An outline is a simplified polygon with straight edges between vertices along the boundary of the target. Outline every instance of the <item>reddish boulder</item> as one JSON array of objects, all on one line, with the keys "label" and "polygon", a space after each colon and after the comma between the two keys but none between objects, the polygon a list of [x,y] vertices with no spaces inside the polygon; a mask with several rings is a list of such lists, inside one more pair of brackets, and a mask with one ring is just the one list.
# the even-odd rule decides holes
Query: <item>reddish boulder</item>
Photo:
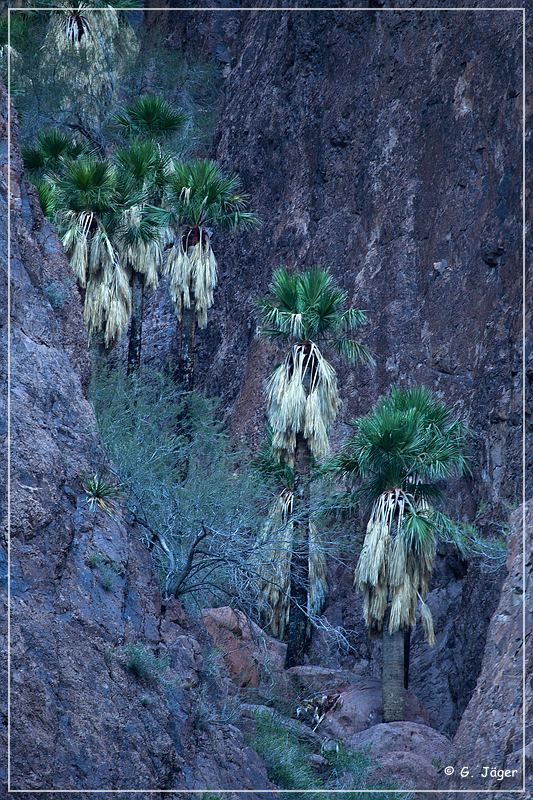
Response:
[{"label": "reddish boulder", "polygon": [[350,750],[366,752],[371,760],[367,781],[393,784],[401,789],[438,789],[444,785],[444,767],[448,765],[450,760],[451,743],[445,736],[426,725],[408,721],[406,722],[381,723],[350,737]]},{"label": "reddish boulder", "polygon": [[268,636],[254,623],[249,620],[244,613],[228,607],[203,609],[202,614],[203,622],[215,645],[222,652],[224,663],[232,680],[241,688],[254,687],[259,686],[262,675],[273,671],[282,672],[286,646],[280,642]]}]

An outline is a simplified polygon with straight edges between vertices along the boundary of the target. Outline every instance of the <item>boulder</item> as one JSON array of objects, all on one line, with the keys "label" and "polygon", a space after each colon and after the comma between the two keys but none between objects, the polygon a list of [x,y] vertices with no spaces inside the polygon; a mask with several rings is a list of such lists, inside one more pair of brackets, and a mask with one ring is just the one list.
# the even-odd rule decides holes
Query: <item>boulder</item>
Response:
[{"label": "boulder", "polygon": [[[352,749],[352,741],[355,734],[383,722],[382,693],[381,681],[373,678],[360,678],[354,680],[351,686],[345,690],[340,692],[336,703],[326,715],[320,727],[324,734],[344,742],[348,749]],[[431,720],[416,698],[411,694],[407,692],[406,705],[406,720],[427,726],[431,726]]]},{"label": "boulder", "polygon": [[258,687],[262,677],[273,672],[282,673],[286,647],[284,644],[268,636],[254,623],[249,620],[243,612],[227,607],[203,609],[202,614],[203,622],[215,645],[223,654],[223,660],[230,677],[239,688],[247,688]]},{"label": "boulder", "polygon": [[448,765],[451,755],[451,742],[443,735],[426,725],[410,721],[379,724],[353,735],[350,740],[350,750],[366,752],[371,762],[367,778],[368,782],[381,782],[404,789],[436,789],[444,786],[444,767]]},{"label": "boulder", "polygon": [[[449,786],[464,789],[464,780],[460,776],[460,766],[470,766],[469,787],[502,792],[506,790],[509,797],[511,791],[521,788],[523,751],[522,675],[524,666],[529,679],[525,683],[526,721],[525,782],[530,797],[533,792],[533,744],[532,740],[533,720],[533,638],[530,632],[523,644],[523,622],[528,633],[533,627],[533,563],[531,556],[533,545],[533,500],[520,507],[511,515],[508,542],[508,573],[504,583],[498,606],[489,626],[481,673],[471,700],[467,707],[454,740],[454,757],[451,763],[456,769]],[[527,617],[523,620],[523,608]],[[526,557],[523,561],[524,545]]]}]

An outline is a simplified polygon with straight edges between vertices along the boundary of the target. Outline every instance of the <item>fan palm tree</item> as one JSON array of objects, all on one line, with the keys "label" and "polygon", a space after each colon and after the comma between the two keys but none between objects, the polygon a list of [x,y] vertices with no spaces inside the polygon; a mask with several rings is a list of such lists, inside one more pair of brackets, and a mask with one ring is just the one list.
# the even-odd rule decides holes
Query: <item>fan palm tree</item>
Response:
[{"label": "fan palm tree", "polygon": [[[163,251],[168,223],[168,214],[159,206],[166,176],[171,162],[170,157],[162,153],[160,146],[152,140],[137,139],[126,147],[118,149],[114,158],[118,172],[118,183],[123,195],[120,205],[125,208],[117,228],[117,234],[121,257],[130,277],[132,300],[127,363],[128,374],[139,370],[141,361],[142,328],[145,290],[157,287],[163,260]],[[131,201],[137,194],[137,202]]]},{"label": "fan palm tree", "polygon": [[108,161],[97,160],[91,157],[84,157],[69,163],[54,183],[55,220],[58,226],[64,246],[70,258],[70,263],[81,288],[85,290],[84,305],[84,317],[90,335],[104,329],[104,339],[107,347],[115,341],[127,325],[131,309],[131,296],[128,277],[120,261],[116,244],[113,240],[111,232],[117,228],[117,176],[115,167]]},{"label": "fan palm tree", "polygon": [[173,214],[175,235],[174,243],[169,252],[166,267],[170,283],[170,290],[182,331],[180,357],[183,382],[186,389],[192,389],[194,380],[194,351],[196,323],[201,328],[206,328],[208,309],[213,305],[213,293],[217,283],[217,264],[211,245],[211,236],[214,229],[234,231],[247,229],[259,224],[257,216],[247,209],[248,197],[241,189],[239,177],[235,174],[226,176],[213,160],[196,159],[189,162],[181,161],[176,162],[168,178],[165,202]]},{"label": "fan palm tree", "polygon": [[[84,316],[90,336],[102,330],[106,347],[111,346],[125,330],[132,314],[132,287],[136,288],[136,276],[141,275],[141,287],[157,285],[159,267],[162,261],[162,244],[166,215],[161,209],[146,202],[147,195],[142,186],[118,165],[88,157],[82,157],[68,164],[52,184],[53,190],[51,198],[43,197],[54,206],[54,218],[57,223],[74,272],[81,288],[85,290],[84,303]],[[142,327],[142,301],[137,325],[131,325],[129,351],[135,364],[139,362]]]},{"label": "fan palm tree", "polygon": [[460,539],[460,526],[437,509],[436,505],[442,497],[441,483],[446,479],[468,474],[469,468],[465,450],[470,431],[464,422],[454,418],[452,410],[422,385],[407,389],[392,388],[388,395],[380,399],[370,413],[352,422],[354,431],[333,463],[338,474],[356,484],[356,496],[369,510],[367,529],[353,582],[362,595],[365,620],[370,630],[383,632],[383,705],[385,722],[404,719],[404,633],[415,626],[417,607],[429,646],[435,642],[431,613],[425,601],[435,558],[437,540],[441,536],[448,541]]},{"label": "fan palm tree", "polygon": [[328,431],[336,417],[340,401],[335,370],[322,354],[322,348],[330,347],[351,360],[369,363],[373,360],[367,348],[351,337],[351,333],[367,321],[365,311],[347,307],[347,293],[336,285],[327,270],[316,268],[299,274],[280,268],[274,272],[269,296],[260,302],[263,320],[262,335],[271,339],[280,340],[289,346],[285,359],[273,372],[267,384],[268,421],[272,429],[272,448],[275,456],[292,467],[294,471],[293,516],[293,539],[290,569],[290,602],[286,667],[302,663],[307,641],[307,620],[309,573],[309,480],[311,460],[323,458],[329,449]]},{"label": "fan palm tree", "polygon": [[[75,111],[76,124],[90,132],[94,141],[101,142],[100,129],[116,101],[117,87],[131,64],[131,60],[138,51],[139,42],[122,11],[114,7],[120,4],[115,2],[81,2],[77,0],[56,0],[52,4],[53,8],[48,16],[47,32],[39,56],[44,71],[49,71],[54,77],[54,90],[64,102],[63,108],[70,109],[72,96],[76,96]],[[122,5],[131,4],[129,0]]]},{"label": "fan palm tree", "polygon": [[[143,220],[145,224],[138,228],[135,238],[139,247],[129,248],[129,261],[132,277],[132,307],[128,353],[128,374],[139,369],[141,360],[142,327],[145,289],[157,286],[164,244],[169,240],[168,219],[161,210],[156,213],[155,208],[160,206],[172,160],[163,150],[161,144],[183,130],[189,116],[159,96],[145,95],[125,106],[115,116],[115,122],[131,140],[128,146],[117,150],[116,161],[122,173],[133,186],[144,194],[145,199],[142,208],[133,209],[129,217],[131,222]],[[149,242],[145,242],[136,235],[142,230],[151,237]]]}]

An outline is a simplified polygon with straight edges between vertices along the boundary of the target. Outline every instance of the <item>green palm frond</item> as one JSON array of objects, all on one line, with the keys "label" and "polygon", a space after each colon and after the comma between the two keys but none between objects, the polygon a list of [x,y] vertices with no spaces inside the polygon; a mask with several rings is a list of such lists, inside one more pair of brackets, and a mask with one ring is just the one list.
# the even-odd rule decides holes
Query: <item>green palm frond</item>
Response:
[{"label": "green palm frond", "polygon": [[21,148],[25,168],[30,175],[37,176],[46,172],[53,173],[62,168],[67,160],[74,160],[85,151],[84,146],[78,143],[69,136],[58,129],[49,129],[39,133],[34,145]]},{"label": "green palm frond", "polygon": [[252,227],[258,223],[257,217],[246,208],[249,199],[240,190],[240,178],[236,175],[225,175],[215,161],[204,159],[197,159],[190,161],[175,161],[167,177],[163,205],[171,210],[172,220],[168,227],[176,234],[166,262],[166,271],[169,276],[170,290],[178,318],[181,319],[183,309],[194,307],[199,328],[206,328],[208,312],[214,301],[214,293],[217,283],[217,262],[211,244],[211,233],[209,228],[234,229]]},{"label": "green palm frond", "polygon": [[168,138],[182,130],[189,118],[187,113],[180,109],[175,108],[163,98],[155,95],[144,95],[121,109],[115,116],[115,123],[120,127],[130,136],[146,136],[156,140]]},{"label": "green palm frond", "polygon": [[283,266],[274,271],[269,290],[269,296],[258,301],[263,319],[262,335],[271,338],[279,338],[323,341],[334,346],[343,357],[372,365],[373,359],[369,350],[365,346],[346,336],[346,331],[355,329],[366,322],[366,312],[353,308],[346,308],[347,293],[335,284],[331,275],[327,269],[314,268],[302,273],[291,272]]},{"label": "green palm frond", "polygon": [[231,230],[255,227],[259,222],[257,216],[246,209],[250,198],[240,190],[240,178],[237,174],[225,175],[216,162],[206,159],[195,159],[190,161],[178,161],[174,163],[173,168],[168,177],[167,186],[167,202],[174,211],[180,224],[191,227],[208,226]]},{"label": "green palm frond", "polygon": [[160,152],[156,143],[149,139],[145,140],[137,140],[125,147],[119,148],[116,151],[114,157],[117,164],[124,172],[137,182],[142,185],[147,181],[152,180],[158,168],[160,160]]},{"label": "green palm frond", "polygon": [[36,188],[38,195],[41,208],[45,217],[52,220],[55,214],[57,205],[56,193],[54,185],[47,181],[41,181],[36,184]]},{"label": "green palm frond", "polygon": [[375,360],[369,348],[355,340],[344,336],[341,336],[334,340],[334,345],[338,353],[347,360],[357,362],[362,364],[375,365]]},{"label": "green palm frond", "polygon": [[362,323],[364,312],[346,308],[347,296],[345,291],[336,285],[328,270],[317,267],[301,273],[291,272],[283,267],[274,270],[269,296],[258,301],[263,323],[260,333],[267,338],[284,340],[291,345],[285,360],[272,374],[267,384],[268,420],[274,432],[274,449],[278,456],[292,461],[298,433],[302,434],[307,441],[313,456],[318,459],[323,458],[328,452],[328,432],[335,419],[340,403],[335,370],[323,355],[322,347],[334,346],[340,354],[350,359],[372,364],[372,357],[365,346],[347,337],[344,332],[347,326]]},{"label": "green palm frond", "polygon": [[59,177],[56,184],[57,189],[59,206],[77,212],[89,212],[100,213],[109,209],[114,203],[114,192],[116,185],[116,170],[108,161],[96,159],[92,157],[82,157],[69,163],[64,171]]}]

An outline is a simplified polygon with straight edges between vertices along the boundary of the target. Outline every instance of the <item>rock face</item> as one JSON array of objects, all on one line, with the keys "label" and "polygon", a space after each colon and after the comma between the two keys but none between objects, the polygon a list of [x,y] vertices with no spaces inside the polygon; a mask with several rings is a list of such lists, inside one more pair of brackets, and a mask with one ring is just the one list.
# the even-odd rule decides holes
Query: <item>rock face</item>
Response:
[{"label": "rock face", "polygon": [[[454,740],[454,761],[456,772],[452,786],[464,789],[464,780],[457,779],[457,773],[461,766],[468,766],[473,776],[468,778],[468,788],[480,788],[494,790],[517,789],[522,787],[522,728],[523,724],[522,691],[523,666],[526,671],[524,703],[526,707],[526,787],[533,792],[532,774],[533,758],[533,689],[531,681],[533,666],[532,624],[533,620],[533,502],[528,502],[524,521],[521,508],[515,512],[512,518],[509,541],[508,574],[505,580],[498,606],[489,626],[481,673]],[[483,766],[508,772],[503,775],[483,775]],[[525,657],[523,661],[523,602],[525,609]],[[525,587],[523,572],[523,531],[525,531]]]},{"label": "rock face", "polygon": [[[273,269],[281,263],[298,268],[328,264],[354,304],[368,310],[370,320],[364,337],[378,359],[375,370],[336,363],[345,404],[332,437],[334,446],[345,436],[347,420],[364,411],[393,383],[423,382],[467,416],[477,433],[474,479],[450,487],[450,513],[478,521],[485,533],[496,533],[520,501],[521,261],[520,165],[521,161],[521,15],[517,12],[382,12],[370,10],[361,12],[200,13],[196,16],[165,12],[165,32],[193,52],[208,50],[222,62],[226,77],[215,151],[227,168],[238,171],[264,224],[260,230],[241,235],[215,236],[214,246],[219,258],[220,280],[207,331],[199,337],[198,359],[200,386],[223,396],[234,432],[250,443],[262,437],[264,418],[263,382],[281,355],[255,336],[258,319],[253,299],[265,292]],[[437,617],[437,650],[430,654],[417,638],[413,643],[412,687],[442,730],[453,733],[476,684],[489,619],[496,606],[503,572],[486,573],[442,551],[430,600]],[[351,643],[360,657],[369,659],[370,650],[351,589],[350,575],[341,573],[333,578],[329,616],[354,631]],[[173,362],[173,314],[161,298],[154,325],[171,347],[163,356]],[[154,337],[147,342],[146,358],[161,362],[163,355]],[[314,659],[338,668],[340,660],[329,651],[314,652]]]},{"label": "rock face", "polygon": [[[216,683],[205,683],[201,631],[177,616],[161,625],[158,581],[149,554],[120,512],[115,519],[87,508],[83,477],[105,466],[92,411],[83,393],[89,368],[80,301],[56,235],[44,221],[33,191],[20,182],[21,162],[16,145],[12,148],[11,347],[12,379],[11,534],[11,788],[26,790],[29,799],[33,789],[143,789],[270,786],[258,755],[245,747],[242,735],[225,717]],[[7,211],[6,182],[2,177],[1,207],[4,219]],[[125,646],[137,645],[137,672]],[[6,408],[2,410],[2,451],[6,444]],[[5,305],[1,317],[3,347],[6,341]],[[7,131],[4,116],[0,121],[3,142]],[[6,238],[2,233],[2,254],[6,254]],[[2,109],[6,107],[5,90],[1,92]],[[3,570],[7,551],[1,547]],[[3,175],[7,151],[2,149]],[[2,300],[6,300],[5,271]],[[158,657],[169,659],[168,667]]]}]

